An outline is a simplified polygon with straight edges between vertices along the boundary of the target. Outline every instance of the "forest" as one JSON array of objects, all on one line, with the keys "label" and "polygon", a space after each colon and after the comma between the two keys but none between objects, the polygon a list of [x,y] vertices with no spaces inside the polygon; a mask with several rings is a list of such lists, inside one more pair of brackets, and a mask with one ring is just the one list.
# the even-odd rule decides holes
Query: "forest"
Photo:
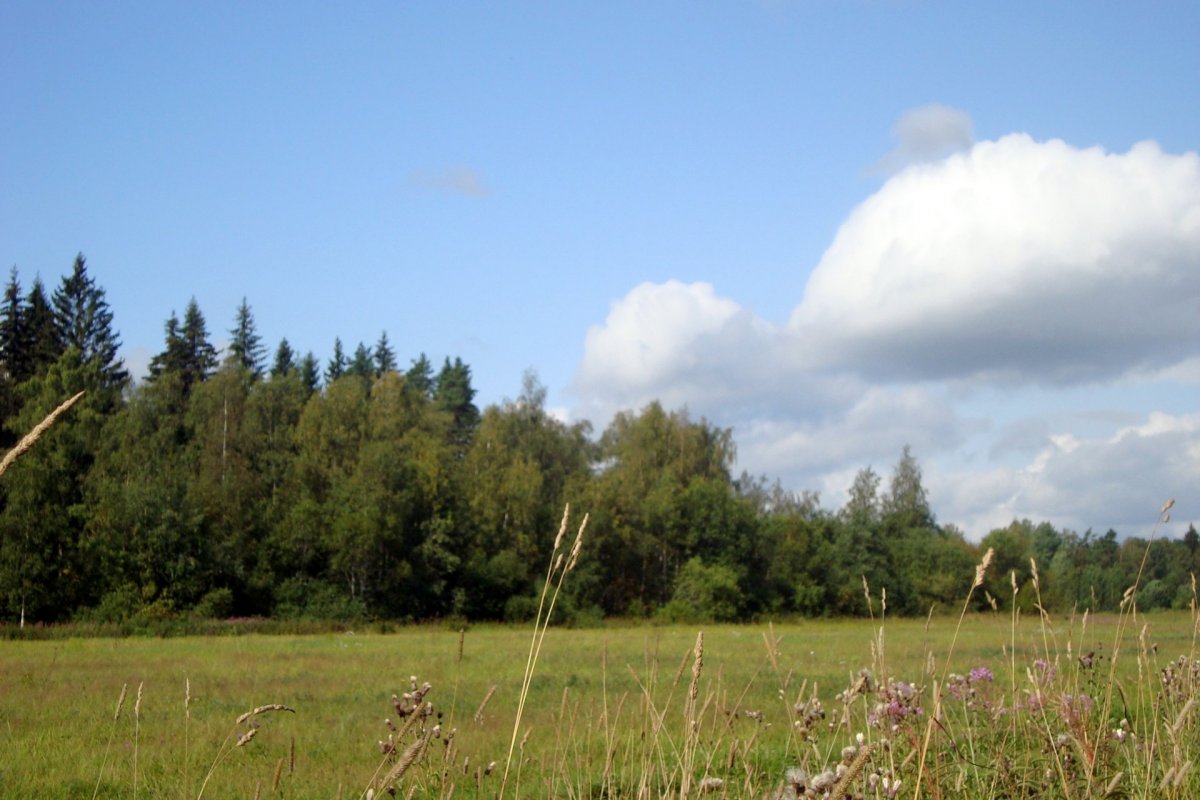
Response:
[{"label": "forest", "polygon": [[[576,625],[609,617],[731,621],[780,615],[865,615],[864,586],[886,590],[888,614],[915,615],[956,608],[968,593],[982,551],[996,551],[984,590],[973,595],[980,607],[1114,610],[1135,581],[1139,608],[1188,607],[1200,538],[1192,527],[1182,539],[1119,538],[1116,531],[1079,533],[1023,519],[987,533],[978,544],[934,517],[916,456],[905,447],[886,479],[869,466],[858,471],[842,509],[825,510],[813,492],[792,493],[768,478],[734,473],[734,432],[657,403],[618,414],[598,435],[588,423],[565,424],[546,411],[546,391],[530,371],[515,399],[478,409],[469,366],[458,357],[437,366],[421,352],[402,361],[385,333],[348,353],[337,339],[327,360],[294,352],[285,338],[269,353],[246,300],[234,311],[227,346],[219,353],[197,302],[165,320],[163,345],[143,379],[133,381],[119,357],[120,339],[105,295],[81,254],[51,292],[37,279],[26,292],[14,266],[0,308],[0,407],[5,451],[73,393],[87,393],[0,481],[0,623],[251,617],[329,620],[524,620],[533,617],[551,546],[568,502],[576,519],[589,513],[581,559],[560,603],[563,620]],[[1036,563],[1040,596],[1026,586]]]}]

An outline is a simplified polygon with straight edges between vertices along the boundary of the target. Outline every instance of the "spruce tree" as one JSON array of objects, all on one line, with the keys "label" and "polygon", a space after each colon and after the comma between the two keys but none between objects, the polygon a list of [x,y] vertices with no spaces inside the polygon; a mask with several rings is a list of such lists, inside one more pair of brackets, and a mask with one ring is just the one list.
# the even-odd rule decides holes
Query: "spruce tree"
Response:
[{"label": "spruce tree", "polygon": [[204,381],[211,375],[217,364],[216,350],[208,340],[206,323],[196,301],[193,297],[187,305],[182,326],[173,311],[165,326],[165,349],[150,361],[150,380],[157,380],[168,374],[177,377],[182,395],[187,396],[195,385]]},{"label": "spruce tree", "polygon": [[15,384],[21,382],[32,373],[30,355],[28,349],[27,315],[21,293],[17,270],[14,265],[10,273],[10,279],[5,288],[3,304],[0,308],[0,357],[3,363],[3,373],[5,378]]},{"label": "spruce tree", "polygon": [[410,368],[406,374],[406,385],[410,390],[418,393],[428,398],[432,398],[434,387],[434,379],[432,365],[426,354],[422,352],[418,358],[413,360]]},{"label": "spruce tree", "polygon": [[165,338],[165,350],[152,357],[149,366],[149,377],[151,381],[158,379],[167,372],[179,370],[184,361],[182,339],[180,335],[178,315],[173,311],[164,326]]},{"label": "spruce tree", "polygon": [[117,354],[121,343],[112,328],[113,317],[105,297],[105,293],[88,274],[84,257],[81,252],[76,257],[71,274],[63,278],[53,297],[53,313],[60,351],[74,347],[80,352],[82,363],[94,363],[100,368],[103,382],[106,387],[122,387],[130,378]]},{"label": "spruce tree", "polygon": [[375,376],[379,377],[387,373],[395,371],[397,367],[397,363],[395,353],[389,343],[386,331],[383,331],[375,346],[373,355],[375,366]]},{"label": "spruce tree", "polygon": [[228,357],[249,372],[253,379],[261,378],[263,370],[262,362],[264,350],[257,332],[253,314],[244,296],[235,316],[235,327],[229,331],[231,338]]},{"label": "spruce tree", "polygon": [[452,439],[462,449],[468,445],[480,419],[480,412],[473,402],[476,391],[471,385],[471,372],[469,367],[457,356],[452,364],[447,356],[437,379],[435,397],[438,405],[452,416],[453,422]]},{"label": "spruce tree", "polygon": [[296,368],[294,357],[294,353],[285,337],[280,342],[275,353],[274,362],[270,373],[272,378],[276,378],[284,376]]},{"label": "spruce tree", "polygon": [[321,378],[319,365],[316,356],[309,350],[301,360],[299,366],[301,381],[306,391],[307,395],[311,396],[318,390]]},{"label": "spruce tree", "polygon": [[325,377],[326,385],[331,384],[343,375],[346,371],[347,363],[342,344],[340,338],[335,337],[334,347],[332,356],[326,367]]},{"label": "spruce tree", "polygon": [[218,363],[216,350],[209,341],[205,319],[193,297],[186,308],[180,335],[183,341],[185,357],[184,368],[190,379],[190,384],[198,383],[208,379],[216,368]]},{"label": "spruce tree", "polygon": [[3,423],[17,414],[20,409],[20,403],[16,388],[29,374],[29,355],[26,347],[25,316],[16,267],[12,268],[9,281],[5,288],[3,304],[0,308],[0,445],[6,450],[16,442],[16,435],[3,427]]},{"label": "spruce tree", "polygon": [[347,368],[347,373],[369,380],[374,374],[374,362],[371,350],[360,341]]},{"label": "spruce tree", "polygon": [[25,302],[26,325],[25,330],[27,337],[25,346],[29,356],[29,371],[31,375],[40,375],[60,358],[64,351],[59,338],[54,311],[51,307],[40,278],[36,277]]}]

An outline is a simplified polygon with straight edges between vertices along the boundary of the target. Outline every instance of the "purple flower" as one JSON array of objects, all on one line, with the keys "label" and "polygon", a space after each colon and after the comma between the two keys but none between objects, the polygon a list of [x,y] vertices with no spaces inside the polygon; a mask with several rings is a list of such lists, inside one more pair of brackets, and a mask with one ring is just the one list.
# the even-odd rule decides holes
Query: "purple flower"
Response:
[{"label": "purple flower", "polygon": [[971,670],[968,677],[969,683],[975,683],[984,681],[991,682],[995,679],[991,670],[985,666],[980,666]]}]

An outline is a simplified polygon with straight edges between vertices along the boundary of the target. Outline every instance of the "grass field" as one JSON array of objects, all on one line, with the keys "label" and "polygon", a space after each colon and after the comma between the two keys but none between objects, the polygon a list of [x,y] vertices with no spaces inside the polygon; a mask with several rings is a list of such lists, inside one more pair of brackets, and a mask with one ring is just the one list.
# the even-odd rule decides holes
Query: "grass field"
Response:
[{"label": "grass field", "polygon": [[[1200,788],[1190,768],[1197,751],[1195,620],[1189,612],[1147,616],[1063,617],[1014,621],[1006,615],[967,616],[956,638],[957,619],[809,621],[777,625],[703,626],[703,660],[696,658],[697,627],[632,627],[548,631],[533,677],[503,797],[781,796],[952,797],[1190,797]],[[413,764],[393,782],[399,796],[495,797],[500,793],[532,634],[528,628],[474,627],[464,633],[431,625],[388,633],[160,639],[77,639],[0,642],[0,797],[106,797],[231,797],[357,798],[407,756]],[[432,688],[413,705],[434,707],[399,737],[389,760],[378,743],[388,739],[385,717],[398,725],[421,714],[398,717],[391,696],[411,692],[410,676]],[[266,710],[237,726],[238,715],[271,703],[295,710]],[[244,747],[234,744],[256,724],[261,726]],[[128,687],[119,719],[113,717],[123,687]]]}]

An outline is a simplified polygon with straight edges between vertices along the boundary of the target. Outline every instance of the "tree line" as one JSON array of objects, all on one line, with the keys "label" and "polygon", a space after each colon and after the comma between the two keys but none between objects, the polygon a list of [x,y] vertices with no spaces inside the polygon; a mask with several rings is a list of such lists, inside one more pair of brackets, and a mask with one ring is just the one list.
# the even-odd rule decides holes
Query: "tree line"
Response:
[{"label": "tree line", "polygon": [[[120,344],[105,295],[80,255],[51,295],[38,279],[25,293],[13,268],[0,307],[0,437],[8,448],[61,401],[83,389],[85,397],[0,480],[0,619],[120,621],[180,615],[419,620],[447,617],[520,620],[533,615],[549,551],[565,504],[590,512],[584,550],[562,606],[567,620],[610,616],[737,620],[763,615],[854,615],[868,613],[867,595],[886,588],[889,613],[920,614],[962,603],[983,550],[996,552],[979,605],[1113,610],[1136,579],[1142,609],[1188,606],[1200,539],[1193,528],[1180,540],[1081,534],[1019,519],[972,544],[957,527],[936,522],[914,454],[905,447],[886,482],[870,467],[858,471],[842,509],[824,510],[815,494],[787,492],[777,481],[733,472],[736,451],[732,431],[657,404],[618,414],[597,437],[588,423],[564,423],[546,410],[546,390],[527,372],[518,397],[479,410],[468,364],[447,357],[438,369],[422,352],[404,366],[386,335],[347,354],[339,338],[324,365],[311,352],[299,356],[283,338],[269,359],[246,299],[235,311],[228,346],[218,354],[196,301],[165,320],[163,349],[152,358],[147,377],[134,383],[118,356]],[[1040,572],[1034,593],[1031,560]]]}]

